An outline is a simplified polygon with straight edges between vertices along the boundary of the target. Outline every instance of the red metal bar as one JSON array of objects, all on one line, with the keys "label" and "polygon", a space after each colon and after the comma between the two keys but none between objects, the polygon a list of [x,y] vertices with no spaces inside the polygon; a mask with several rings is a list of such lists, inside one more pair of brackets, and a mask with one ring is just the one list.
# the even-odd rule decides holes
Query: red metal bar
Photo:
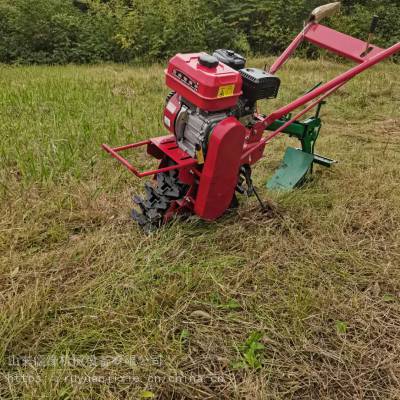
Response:
[{"label": "red metal bar", "polygon": [[[368,45],[368,43],[361,40],[319,24],[313,24],[304,35],[304,39],[317,46],[359,63],[363,62],[375,55],[380,53],[383,49],[373,45]],[[368,47],[368,51],[366,54],[365,51]]]},{"label": "red metal bar", "polygon": [[178,164],[149,171],[141,172],[136,168],[127,160],[117,153],[120,151],[125,150],[131,148],[137,147],[151,143],[151,140],[145,141],[118,147],[116,148],[112,148],[105,144],[102,145],[103,149],[109,153],[113,157],[119,161],[122,164],[131,172],[140,178],[160,173],[182,168],[188,165],[183,164],[181,165]]},{"label": "red metal bar", "polygon": [[[344,57],[360,63],[381,52],[383,49],[373,45],[369,45],[365,42],[317,23],[309,22],[295,38],[282,54],[276,60],[271,67],[269,73],[274,74],[285,63],[303,41],[305,40],[319,47],[320,47]],[[366,48],[368,48],[368,52],[365,53]]]},{"label": "red metal bar", "polygon": [[241,160],[246,160],[248,156],[271,140],[295,121],[317,105],[323,100],[358,74],[386,58],[400,51],[400,42],[391,47],[382,51],[370,59],[338,76],[325,84],[315,89],[311,92],[299,98],[293,102],[279,109],[271,114],[262,121],[262,124],[266,127],[270,125],[271,123],[299,107],[314,99],[320,95],[318,99],[309,105],[303,110],[265,138],[261,139],[259,143],[250,149],[241,156]]},{"label": "red metal bar", "polygon": [[302,42],[304,40],[304,36],[305,34],[310,28],[313,24],[312,22],[309,22],[303,29],[295,38],[292,42],[286,49],[277,59],[270,68],[269,73],[273,74],[283,65],[294,52]]},{"label": "red metal bar", "polygon": [[[118,147],[112,148],[114,152],[119,152],[127,149],[139,147],[145,145],[147,145],[151,143],[151,140],[148,139],[148,140],[143,141]],[[107,145],[103,145],[103,147],[106,146],[109,148]]]},{"label": "red metal bar", "polygon": [[[122,164],[131,172],[139,178],[173,170],[178,170],[184,168],[189,168],[197,165],[197,160],[189,156],[187,153],[180,149],[176,142],[174,135],[167,135],[146,140],[139,142],[113,148],[105,144],[102,145],[103,149]],[[176,164],[161,168],[142,172],[135,167],[126,159],[119,154],[118,153],[125,150],[139,147],[147,145],[147,153],[159,159],[166,158],[173,160]]]},{"label": "red metal bar", "polygon": [[270,141],[279,134],[290,125],[301,117],[306,113],[316,106],[327,97],[346,83],[348,81],[345,81],[330,90],[323,95],[304,109],[292,118],[283,124],[283,125],[266,137],[261,139],[259,143],[255,146],[250,149],[240,157],[243,163],[247,158],[252,153],[263,146]]},{"label": "red metal bar", "polygon": [[400,42],[382,51],[369,59],[345,72],[328,82],[318,87],[309,93],[304,95],[285,106],[275,111],[266,117],[262,122],[265,127],[270,125],[271,123],[299,107],[305,104],[323,94],[342,83],[346,82],[355,76],[383,60],[400,51]]}]

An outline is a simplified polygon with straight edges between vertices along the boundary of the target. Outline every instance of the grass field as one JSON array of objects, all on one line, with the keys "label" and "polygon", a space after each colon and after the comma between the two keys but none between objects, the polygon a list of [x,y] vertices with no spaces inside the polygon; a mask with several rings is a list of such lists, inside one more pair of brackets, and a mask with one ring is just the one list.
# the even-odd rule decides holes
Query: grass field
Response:
[{"label": "grass field", "polygon": [[[160,119],[167,90],[163,82],[162,66],[136,67],[109,65],[78,67],[0,67],[0,399],[120,399],[143,398],[178,399],[400,399],[400,97],[399,64],[382,64],[355,79],[329,100],[323,111],[324,125],[316,151],[340,161],[332,169],[317,168],[312,180],[303,188],[287,194],[267,193],[264,183],[278,165],[290,140],[282,137],[267,147],[264,158],[254,169],[254,178],[262,196],[275,204],[273,213],[263,217],[254,198],[240,198],[240,209],[213,223],[175,221],[152,236],[144,236],[130,219],[131,195],[141,190],[143,184],[100,150],[101,142],[117,145],[164,134]],[[282,85],[279,99],[261,105],[265,112],[306,91],[317,82],[334,76],[347,67],[323,60],[310,62],[294,60],[281,71]],[[146,156],[134,152],[131,157],[145,167],[153,164]],[[266,60],[258,59],[252,63],[261,67]]]}]

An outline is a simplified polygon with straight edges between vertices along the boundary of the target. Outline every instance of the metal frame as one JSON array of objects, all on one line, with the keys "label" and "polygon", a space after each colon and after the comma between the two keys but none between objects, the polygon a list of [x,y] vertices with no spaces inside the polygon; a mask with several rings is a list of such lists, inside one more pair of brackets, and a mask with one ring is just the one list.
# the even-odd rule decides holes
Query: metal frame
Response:
[{"label": "metal frame", "polygon": [[[177,146],[174,135],[170,135],[168,136],[164,136],[151,139],[113,148],[105,144],[102,145],[103,149],[116,159],[130,171],[135,175],[140,178],[156,174],[173,170],[191,167],[197,164],[197,160],[192,158]],[[118,154],[119,152],[134,148],[135,148],[147,145],[147,152],[160,160],[163,157],[158,154],[169,156],[168,157],[176,163],[175,165],[163,167],[156,169],[141,172],[135,167],[125,158]]]}]

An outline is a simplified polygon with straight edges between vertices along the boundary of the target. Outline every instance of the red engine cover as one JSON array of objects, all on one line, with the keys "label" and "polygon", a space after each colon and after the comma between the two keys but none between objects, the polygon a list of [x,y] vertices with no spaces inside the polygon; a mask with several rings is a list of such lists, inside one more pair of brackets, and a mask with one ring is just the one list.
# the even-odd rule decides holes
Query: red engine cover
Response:
[{"label": "red engine cover", "polygon": [[170,61],[166,72],[166,85],[175,91],[194,105],[206,111],[214,111],[227,109],[235,106],[239,97],[242,93],[242,79],[239,72],[220,62],[217,66],[210,68],[199,64],[199,58],[203,53],[193,53],[191,54],[176,54]]},{"label": "red engine cover", "polygon": [[246,129],[235,117],[228,117],[216,125],[210,137],[206,158],[199,184],[198,192],[196,198],[194,211],[197,215],[206,220],[213,220],[221,216],[229,206],[232,200],[237,182],[240,165],[240,160],[244,144]]}]

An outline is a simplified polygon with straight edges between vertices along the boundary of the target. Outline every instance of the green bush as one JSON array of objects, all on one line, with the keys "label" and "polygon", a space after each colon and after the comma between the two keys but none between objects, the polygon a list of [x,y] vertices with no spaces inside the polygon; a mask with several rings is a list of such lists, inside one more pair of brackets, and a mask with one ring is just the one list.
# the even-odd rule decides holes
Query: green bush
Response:
[{"label": "green bush", "polygon": [[105,15],[84,13],[68,2],[61,0],[15,0],[11,3],[10,1],[0,0],[0,58],[2,62],[27,63],[45,63],[49,64],[62,63],[83,63],[104,60],[112,60],[118,56],[118,46],[112,39],[114,34],[111,20],[107,20]]},{"label": "green bush", "polygon": [[[282,51],[301,28],[310,11],[315,7],[328,2],[322,0],[142,0],[0,0],[0,61],[8,63],[88,63],[102,61],[163,60],[175,53],[215,49],[222,47],[232,48],[246,54],[276,54]],[[384,48],[400,40],[400,5],[397,0],[343,0],[343,12],[328,22],[331,26],[360,38],[366,37],[371,17],[375,14],[379,15],[380,20],[374,42]],[[306,45],[301,54],[312,56],[319,53],[315,50],[309,51]]]}]

